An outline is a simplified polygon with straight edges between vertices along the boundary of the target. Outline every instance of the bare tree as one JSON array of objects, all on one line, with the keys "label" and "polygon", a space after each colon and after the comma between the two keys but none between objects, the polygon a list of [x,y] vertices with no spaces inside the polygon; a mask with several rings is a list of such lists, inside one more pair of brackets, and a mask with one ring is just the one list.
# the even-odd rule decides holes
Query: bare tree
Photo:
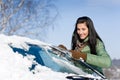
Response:
[{"label": "bare tree", "polygon": [[[40,39],[41,36],[46,34],[43,33],[46,32],[47,28],[51,26],[48,25],[51,25],[55,19],[58,13],[56,8],[52,1],[54,0],[0,0],[0,33],[2,33],[8,35],[21,35],[25,36],[32,37]],[[52,11],[52,15],[51,13]]]}]

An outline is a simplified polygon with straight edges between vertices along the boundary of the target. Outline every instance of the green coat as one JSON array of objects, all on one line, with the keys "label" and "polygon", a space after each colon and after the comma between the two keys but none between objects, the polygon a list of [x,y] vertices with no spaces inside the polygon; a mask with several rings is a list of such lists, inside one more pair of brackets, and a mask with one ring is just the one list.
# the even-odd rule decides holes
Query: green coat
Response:
[{"label": "green coat", "polygon": [[[111,66],[111,59],[104,47],[104,45],[101,41],[97,39],[97,44],[96,49],[97,55],[91,54],[90,49],[88,45],[87,45],[80,51],[87,54],[87,57],[86,62],[92,66],[92,67],[96,69],[100,72],[103,73],[102,68],[107,68]],[[83,71],[87,72],[92,74],[93,72],[83,66],[78,63],[75,62],[75,65],[83,69]],[[87,38],[84,42],[88,40]]]}]

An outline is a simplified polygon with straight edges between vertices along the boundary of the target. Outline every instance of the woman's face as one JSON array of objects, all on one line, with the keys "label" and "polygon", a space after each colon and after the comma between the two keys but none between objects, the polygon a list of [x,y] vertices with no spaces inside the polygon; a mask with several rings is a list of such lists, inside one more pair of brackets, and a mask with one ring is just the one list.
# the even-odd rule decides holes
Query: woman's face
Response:
[{"label": "woman's face", "polygon": [[77,26],[77,34],[79,35],[80,39],[85,39],[88,35],[88,28],[86,24],[87,23],[78,23]]}]

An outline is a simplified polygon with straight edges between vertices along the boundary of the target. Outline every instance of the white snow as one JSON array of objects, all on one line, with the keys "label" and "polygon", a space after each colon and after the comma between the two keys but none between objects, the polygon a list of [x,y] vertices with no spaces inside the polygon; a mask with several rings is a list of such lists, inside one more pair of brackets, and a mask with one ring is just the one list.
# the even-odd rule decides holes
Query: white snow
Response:
[{"label": "white snow", "polygon": [[[21,48],[25,48],[26,50],[30,47],[25,44],[26,41],[31,43],[38,44],[46,44],[42,42],[37,40],[32,40],[28,38],[24,37],[17,36],[13,35],[15,36],[8,36],[1,34],[0,35],[0,80],[68,80],[65,77],[68,75],[73,75],[71,74],[59,72],[56,72],[52,70],[51,69],[44,66],[42,66],[38,64],[37,65],[35,69],[36,70],[30,71],[29,72],[29,68],[30,68],[32,64],[36,64],[37,63],[33,60],[34,58],[34,56],[28,55],[25,57],[22,55],[16,52],[15,54],[12,49],[13,48],[10,48],[9,44],[16,47]],[[34,71],[34,75],[33,73]]]},{"label": "white snow", "polygon": [[28,41],[32,43],[34,42],[35,43],[40,43],[40,41],[34,40],[30,40],[32,39],[22,37],[14,36],[6,36],[2,34],[0,36],[0,80],[68,80],[65,77],[69,74],[65,73],[57,72],[51,70],[50,68],[44,67],[46,66],[37,65],[37,67],[34,72],[36,73],[34,74],[31,72],[30,72],[28,68],[31,66],[34,61],[33,60],[34,56],[30,56],[24,57],[20,54],[16,53],[14,53],[10,47],[9,48],[8,44],[13,43],[14,43],[13,45],[17,47],[25,46],[27,45],[20,45],[25,43],[22,42],[27,41]]}]

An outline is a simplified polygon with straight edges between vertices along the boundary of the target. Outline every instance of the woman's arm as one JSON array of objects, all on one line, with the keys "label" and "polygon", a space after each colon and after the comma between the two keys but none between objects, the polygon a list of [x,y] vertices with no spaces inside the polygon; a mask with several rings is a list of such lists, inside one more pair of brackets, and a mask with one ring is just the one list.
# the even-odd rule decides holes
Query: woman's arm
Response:
[{"label": "woman's arm", "polygon": [[89,54],[87,54],[87,58],[86,62],[90,64],[104,68],[107,68],[111,66],[111,59],[104,47],[104,44],[99,40],[97,40],[97,44],[96,49],[97,55]]}]

